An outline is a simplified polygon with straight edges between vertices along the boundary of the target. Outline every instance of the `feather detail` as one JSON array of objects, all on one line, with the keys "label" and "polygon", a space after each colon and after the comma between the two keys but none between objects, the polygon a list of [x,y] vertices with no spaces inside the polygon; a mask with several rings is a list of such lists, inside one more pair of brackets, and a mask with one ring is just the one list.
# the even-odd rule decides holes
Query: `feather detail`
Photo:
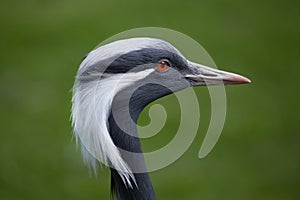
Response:
[{"label": "feather detail", "polygon": [[112,75],[103,79],[86,82],[81,82],[77,80],[74,86],[73,90],[72,122],[74,133],[76,140],[80,142],[82,154],[84,162],[96,172],[98,161],[103,164],[117,170],[126,186],[132,188],[132,184],[135,184],[135,179],[133,174],[127,164],[122,158],[117,146],[113,142],[112,138],[110,137],[108,119],[113,99],[117,92],[141,79],[145,78],[145,77],[155,70],[153,69],[149,69],[144,71],[134,73],[134,72],[123,74]]}]

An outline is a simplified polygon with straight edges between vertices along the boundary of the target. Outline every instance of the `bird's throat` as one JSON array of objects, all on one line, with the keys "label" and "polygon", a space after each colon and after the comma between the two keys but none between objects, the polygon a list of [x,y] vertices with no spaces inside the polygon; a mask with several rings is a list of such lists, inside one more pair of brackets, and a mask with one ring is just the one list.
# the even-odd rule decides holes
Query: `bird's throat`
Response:
[{"label": "bird's throat", "polygon": [[109,131],[114,144],[118,147],[122,157],[132,171],[137,185],[132,184],[133,188],[127,187],[124,183],[119,174],[115,169],[111,169],[112,187],[112,191],[115,192],[118,199],[126,199],[131,200],[135,199],[140,200],[152,200],[156,199],[155,194],[145,163],[137,130],[137,121],[140,114],[144,108],[146,106],[153,101],[163,96],[170,94],[172,91],[165,87],[158,84],[151,83],[147,84],[136,83],[136,84],[119,91],[115,96],[112,103],[109,120]]},{"label": "bird's throat", "polygon": [[132,171],[136,182],[135,184],[132,180],[132,188],[125,184],[121,177],[116,169],[111,168],[111,188],[112,194],[117,196],[118,199],[131,200],[137,199],[138,200],[152,200],[156,199],[154,190],[148,173],[146,167],[141,147],[140,140],[138,136],[136,123],[139,115],[143,108],[127,109],[123,106],[120,106],[120,102],[116,100],[113,102],[112,109],[108,122],[109,122],[109,131],[114,144],[118,147],[122,157]]}]

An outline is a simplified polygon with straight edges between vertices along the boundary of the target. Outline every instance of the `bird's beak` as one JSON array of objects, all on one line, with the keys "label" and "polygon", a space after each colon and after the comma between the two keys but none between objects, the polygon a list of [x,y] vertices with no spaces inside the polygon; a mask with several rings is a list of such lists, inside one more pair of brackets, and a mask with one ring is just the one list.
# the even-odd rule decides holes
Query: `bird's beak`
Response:
[{"label": "bird's beak", "polygon": [[205,66],[192,62],[189,61],[189,67],[191,72],[185,75],[185,78],[189,80],[191,82],[192,86],[211,85],[222,85],[237,84],[241,84],[250,83],[251,81],[247,78],[240,75],[228,72],[223,71]]}]

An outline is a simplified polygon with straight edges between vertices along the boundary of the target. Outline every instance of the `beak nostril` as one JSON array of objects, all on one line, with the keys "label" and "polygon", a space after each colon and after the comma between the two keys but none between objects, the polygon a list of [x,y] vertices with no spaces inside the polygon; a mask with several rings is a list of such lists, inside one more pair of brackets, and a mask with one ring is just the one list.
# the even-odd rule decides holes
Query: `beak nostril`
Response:
[{"label": "beak nostril", "polygon": [[217,77],[218,75],[217,74],[203,73],[202,74],[203,76],[212,77]]}]

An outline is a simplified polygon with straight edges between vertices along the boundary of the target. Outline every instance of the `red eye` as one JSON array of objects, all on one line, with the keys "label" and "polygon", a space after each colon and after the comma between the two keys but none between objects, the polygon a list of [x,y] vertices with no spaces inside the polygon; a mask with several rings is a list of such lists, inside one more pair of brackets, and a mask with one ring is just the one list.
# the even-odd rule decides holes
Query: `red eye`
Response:
[{"label": "red eye", "polygon": [[160,61],[157,65],[157,67],[156,67],[159,72],[161,72],[165,71],[170,67],[170,63],[166,61]]}]

